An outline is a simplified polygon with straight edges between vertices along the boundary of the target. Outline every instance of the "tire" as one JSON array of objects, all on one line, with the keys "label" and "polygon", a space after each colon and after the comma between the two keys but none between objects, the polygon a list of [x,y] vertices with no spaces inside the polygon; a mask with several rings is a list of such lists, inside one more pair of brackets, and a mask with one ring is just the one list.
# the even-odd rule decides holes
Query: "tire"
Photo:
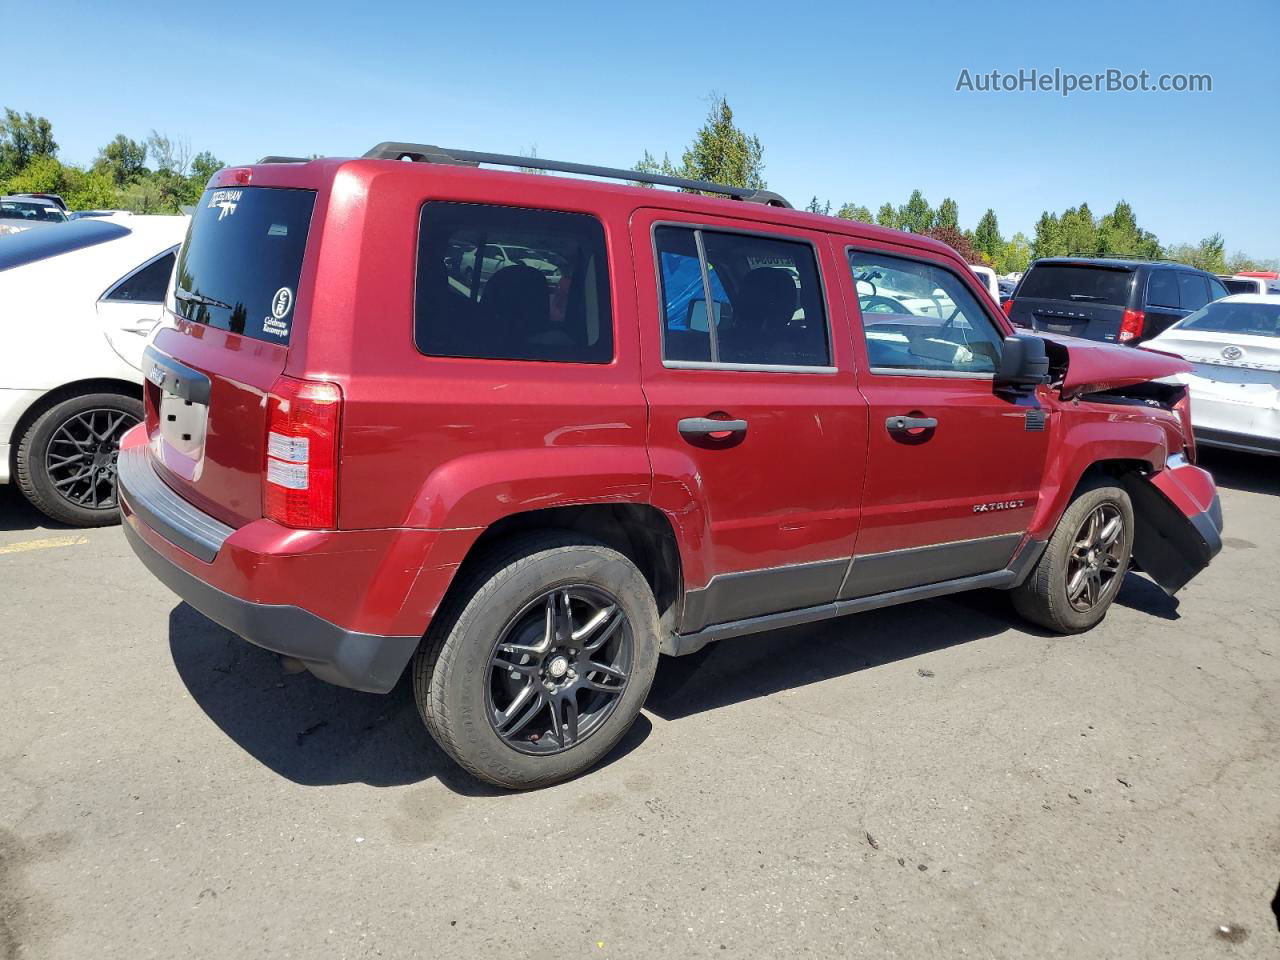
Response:
[{"label": "tire", "polygon": [[[1060,634],[1075,634],[1089,630],[1103,619],[1120,588],[1130,564],[1135,526],[1133,508],[1127,492],[1110,480],[1103,480],[1080,490],[1059,521],[1042,555],[1025,582],[1011,592],[1014,606],[1022,616],[1033,623]],[[1104,534],[1113,519],[1120,519],[1121,527],[1110,542]],[[1082,570],[1097,570],[1096,587],[1093,577],[1085,573],[1082,580],[1076,579]],[[1100,518],[1101,527],[1085,529],[1095,516]],[[1080,548],[1087,541],[1092,545]]]},{"label": "tire", "polygon": [[[440,609],[414,659],[413,678],[415,700],[428,731],[445,752],[476,778],[506,789],[531,789],[562,782],[588,770],[607,754],[635,721],[653,680],[659,653],[658,613],[652,591],[637,567],[618,551],[572,532],[551,531],[520,536],[505,544],[478,565]],[[608,668],[609,673],[592,670],[588,665]]]},{"label": "tire", "polygon": [[[120,522],[116,489],[116,463],[121,435],[145,416],[141,399],[114,393],[95,393],[75,396],[57,403],[32,423],[18,444],[16,455],[16,481],[23,494],[35,508],[53,520],[79,527],[103,526]],[[73,471],[88,472],[84,478],[67,482]],[[66,450],[69,460],[57,454],[59,449]]]}]

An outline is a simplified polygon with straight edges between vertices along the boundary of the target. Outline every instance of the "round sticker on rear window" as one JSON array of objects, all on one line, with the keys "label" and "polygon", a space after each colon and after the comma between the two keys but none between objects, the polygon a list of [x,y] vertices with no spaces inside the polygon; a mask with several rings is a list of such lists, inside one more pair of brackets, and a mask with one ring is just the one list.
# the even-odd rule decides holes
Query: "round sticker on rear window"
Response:
[{"label": "round sticker on rear window", "polygon": [[272,314],[278,319],[282,319],[287,316],[291,309],[293,300],[293,294],[291,289],[287,287],[281,287],[275,294],[272,301]]}]

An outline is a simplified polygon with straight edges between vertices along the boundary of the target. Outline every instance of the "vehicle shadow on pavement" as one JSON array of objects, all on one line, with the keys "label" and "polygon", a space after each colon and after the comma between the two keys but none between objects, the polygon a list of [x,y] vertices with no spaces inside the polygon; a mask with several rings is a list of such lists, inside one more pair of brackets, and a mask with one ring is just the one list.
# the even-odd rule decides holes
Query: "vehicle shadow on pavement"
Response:
[{"label": "vehicle shadow on pavement", "polygon": [[[1212,448],[1200,448],[1198,454],[1198,464],[1211,473],[1220,488],[1274,496],[1280,496],[1280,458],[1249,454],[1241,452]],[[1227,523],[1229,533],[1230,520],[1228,516]]]},{"label": "vehicle shadow on pavement", "polygon": [[[285,674],[276,655],[242,640],[182,602],[169,613],[169,642],[175,668],[196,703],[229,738],[266,767],[299,785],[314,786],[361,782],[374,786],[401,786],[435,778],[451,790],[469,796],[497,796],[507,793],[479,782],[460,769],[432,740],[416,711],[409,671],[388,695],[367,694],[327,684],[307,673]],[[651,731],[651,723],[642,716],[600,766],[614,762],[640,745]]]},{"label": "vehicle shadow on pavement", "polygon": [[32,531],[40,529],[57,530],[69,530],[75,528],[48,518],[31,506],[13,484],[0,485],[0,532],[19,531]]},{"label": "vehicle shadow on pavement", "polygon": [[1015,619],[1007,596],[997,591],[981,591],[942,599],[919,602],[716,643],[691,656],[663,659],[645,707],[667,721],[930,653],[935,651],[1008,632],[1015,625],[1024,632],[1047,636]]}]

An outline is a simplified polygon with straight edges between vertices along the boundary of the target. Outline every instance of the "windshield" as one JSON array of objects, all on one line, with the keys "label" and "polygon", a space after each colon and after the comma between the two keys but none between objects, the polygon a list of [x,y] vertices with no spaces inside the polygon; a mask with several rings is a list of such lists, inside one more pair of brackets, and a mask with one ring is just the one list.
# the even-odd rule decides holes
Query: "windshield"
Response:
[{"label": "windshield", "polygon": [[178,314],[191,321],[270,342],[288,343],[293,319],[293,306],[316,193],[309,190],[248,187],[206,190],[198,205],[176,269],[175,301]]},{"label": "windshield", "polygon": [[1131,270],[1086,265],[1044,263],[1033,265],[1026,276],[1018,293],[1019,299],[1030,298],[1061,300],[1085,303],[1099,303],[1120,306],[1128,304]]},{"label": "windshield", "polygon": [[58,208],[51,204],[47,205],[28,201],[6,199],[0,201],[0,217],[8,219],[18,219],[48,222],[64,222],[68,217]]},{"label": "windshield", "polygon": [[1192,314],[1179,324],[1179,328],[1207,332],[1269,337],[1280,337],[1280,298],[1275,303],[1215,301]]}]

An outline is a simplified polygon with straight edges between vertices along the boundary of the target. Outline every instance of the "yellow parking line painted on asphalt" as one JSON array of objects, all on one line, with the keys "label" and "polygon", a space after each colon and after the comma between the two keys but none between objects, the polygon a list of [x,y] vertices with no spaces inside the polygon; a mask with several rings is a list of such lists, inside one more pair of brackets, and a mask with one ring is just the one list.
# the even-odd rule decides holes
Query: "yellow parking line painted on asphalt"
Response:
[{"label": "yellow parking line painted on asphalt", "polygon": [[0,555],[84,544],[89,542],[89,537],[82,535],[66,536],[19,542],[6,545],[0,545]]}]

